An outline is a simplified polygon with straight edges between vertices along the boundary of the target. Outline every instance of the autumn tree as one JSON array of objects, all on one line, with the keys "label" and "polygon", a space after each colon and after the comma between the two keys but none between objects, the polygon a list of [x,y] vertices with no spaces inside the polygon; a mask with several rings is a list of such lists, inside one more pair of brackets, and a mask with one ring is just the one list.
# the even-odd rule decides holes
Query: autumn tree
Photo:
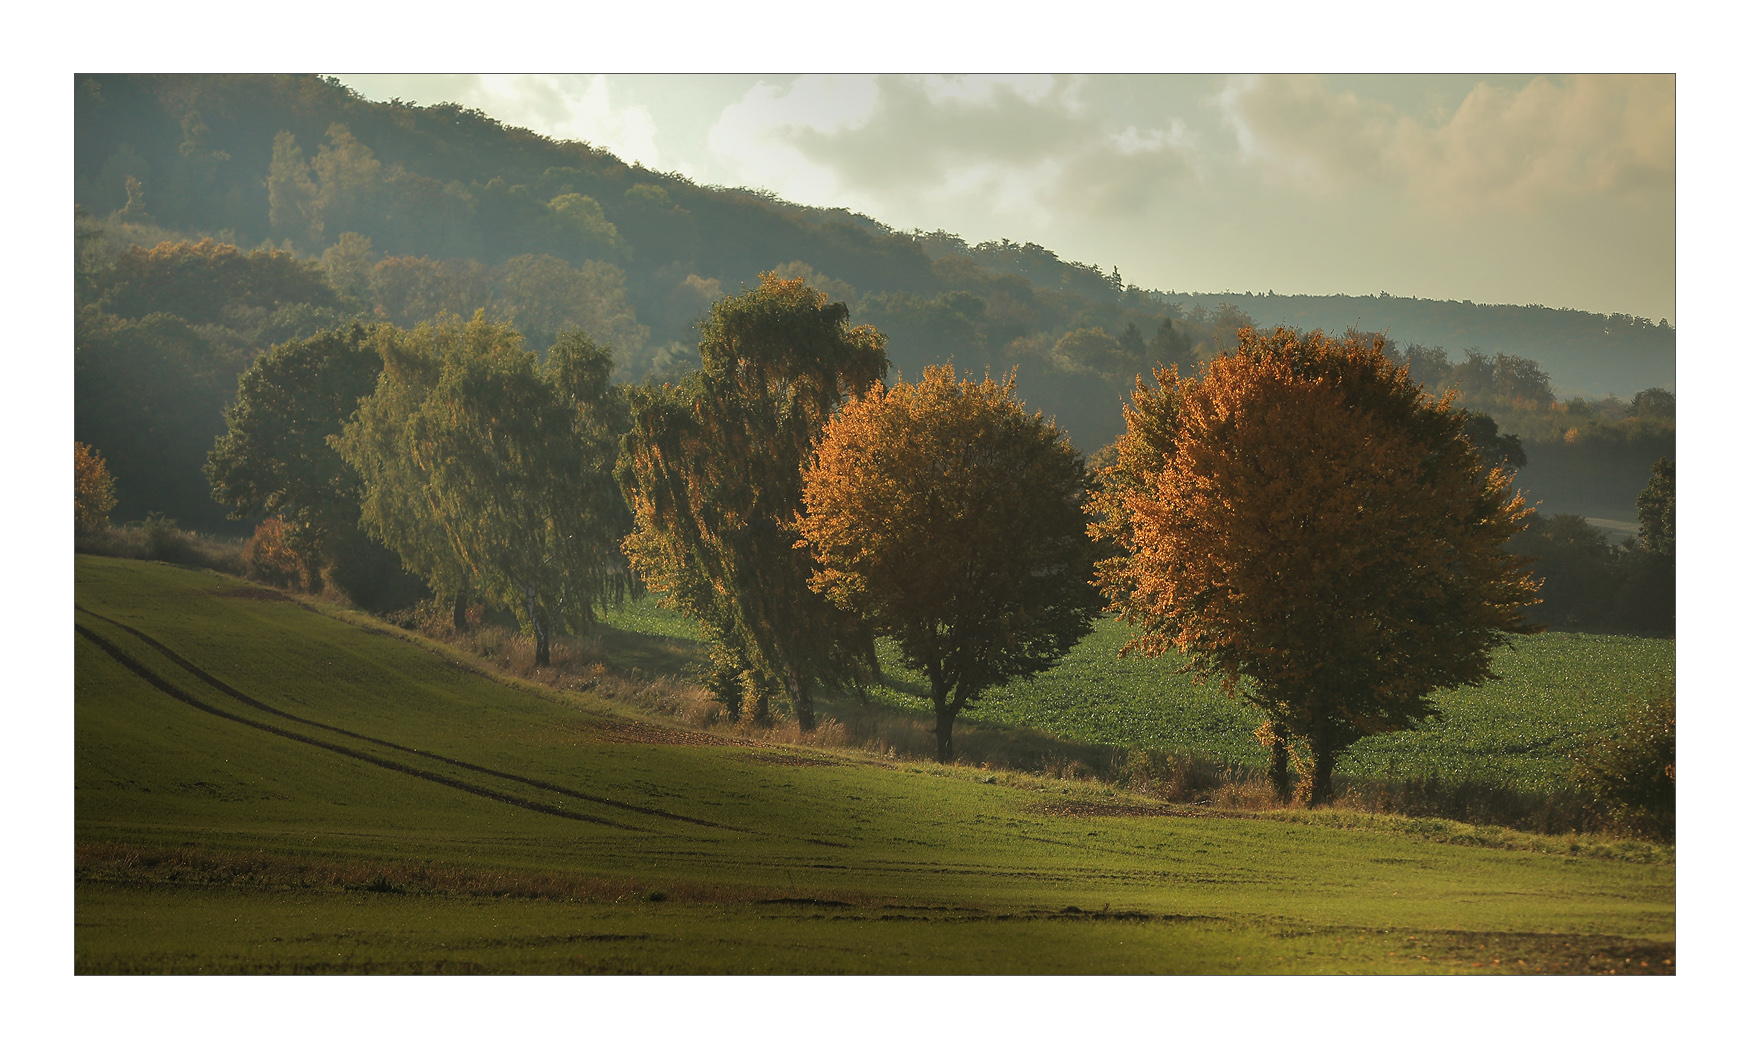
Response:
[{"label": "autumn tree", "polygon": [[1490,652],[1513,635],[1535,633],[1521,613],[1536,597],[1523,560],[1502,550],[1530,513],[1504,469],[1481,459],[1450,396],[1434,401],[1385,355],[1384,340],[1243,329],[1236,349],[1215,359],[1194,379],[1161,369],[1152,391],[1139,379],[1117,458],[1091,508],[1102,518],[1096,530],[1116,541],[1122,553],[1099,564],[1098,578],[1115,612],[1139,629],[1126,650],[1154,656],[1177,649],[1192,673],[1217,679],[1231,696],[1238,691],[1268,719],[1259,734],[1272,750],[1272,780],[1286,794],[1288,757],[1304,747],[1299,796],[1315,805],[1330,801],[1333,765],[1345,747],[1366,735],[1408,728],[1440,715],[1431,696],[1438,690],[1490,680]]},{"label": "autumn tree", "polygon": [[1014,400],[1014,373],[1003,382],[959,380],[952,365],[927,368],[920,383],[877,387],[850,403],[827,427],[814,462],[806,473],[801,531],[818,564],[809,585],[897,642],[908,666],[928,676],[935,713],[938,761],[952,761],[952,724],[985,690],[1017,677],[1030,677],[1055,665],[1089,629],[1102,597],[1090,581],[1092,561],[1084,504],[1086,475],[1083,461],[1063,431]]},{"label": "autumn tree", "polygon": [[618,476],[637,523],[624,548],[641,577],[670,604],[698,621],[712,644],[718,697],[739,713],[743,695],[753,699],[759,719],[773,690],[786,694],[802,729],[814,728],[812,689],[819,683],[843,680],[874,661],[868,629],[808,587],[815,566],[807,551],[796,547],[795,519],[802,506],[802,473],[829,418],[848,398],[874,385],[888,368],[882,335],[869,326],[850,327],[847,307],[802,283],[765,274],[759,287],[716,301],[702,326],[701,369],[679,386],[641,390],[634,398],[631,430],[624,441]]},{"label": "autumn tree", "polygon": [[455,585],[456,568],[465,566],[468,582],[491,601],[514,612],[534,643],[536,666],[549,665],[551,634],[561,625],[582,631],[594,621],[594,606],[612,593],[620,580],[617,546],[629,523],[611,473],[624,413],[609,382],[613,356],[576,330],[565,331],[541,364],[510,326],[491,323],[479,312],[471,322],[424,328],[424,345],[397,352],[398,360],[338,443],[343,454],[365,480],[365,523],[408,560],[437,570],[436,589]]},{"label": "autumn tree", "polygon": [[106,461],[89,445],[75,441],[75,525],[78,530],[86,532],[107,528],[109,523],[108,515],[115,505],[114,479],[108,471]]}]

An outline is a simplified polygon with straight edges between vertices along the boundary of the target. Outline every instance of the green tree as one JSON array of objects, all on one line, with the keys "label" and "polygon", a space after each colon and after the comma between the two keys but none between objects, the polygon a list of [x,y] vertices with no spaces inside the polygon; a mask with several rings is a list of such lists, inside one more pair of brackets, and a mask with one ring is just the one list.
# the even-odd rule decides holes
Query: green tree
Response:
[{"label": "green tree", "polygon": [[1328,802],[1335,759],[1354,740],[1439,717],[1431,696],[1438,690],[1491,679],[1489,653],[1512,635],[1540,631],[1521,616],[1536,594],[1523,560],[1502,550],[1530,512],[1502,469],[1485,467],[1449,397],[1435,403],[1384,352],[1384,340],[1243,329],[1237,350],[1217,357],[1195,380],[1157,371],[1158,392],[1139,386],[1117,458],[1092,506],[1123,553],[1099,564],[1098,577],[1119,616],[1140,628],[1126,650],[1153,654],[1176,648],[1192,673],[1214,677],[1262,711],[1279,792],[1291,739],[1303,742],[1312,755],[1301,771],[1301,796],[1314,805]]},{"label": "green tree", "polygon": [[1655,464],[1648,485],[1636,499],[1637,515],[1639,520],[1641,545],[1649,552],[1657,555],[1675,556],[1675,495],[1674,464],[1671,459],[1662,457]]},{"label": "green tree", "polygon": [[[343,551],[353,553],[362,495],[359,476],[329,443],[353,416],[360,401],[374,391],[383,363],[376,344],[395,335],[387,326],[354,325],[286,342],[261,355],[239,379],[237,399],[225,412],[226,428],[207,457],[206,472],[215,500],[227,507],[233,519],[277,518],[283,523],[278,539],[316,573],[307,583],[318,587],[321,567],[333,564]],[[352,594],[365,605],[381,605],[378,595]]]},{"label": "green tree", "polygon": [[936,718],[939,762],[951,762],[953,722],[988,688],[1048,670],[1088,631],[1102,598],[1091,582],[1092,548],[1083,507],[1087,476],[1082,459],[1062,431],[1015,401],[1013,372],[1004,383],[959,381],[952,365],[929,368],[919,383],[876,388],[850,403],[827,427],[806,480],[800,530],[818,563],[809,585],[897,642],[908,666],[928,676]]},{"label": "green tree", "polygon": [[[618,475],[638,525],[624,548],[647,585],[700,623],[715,647],[720,688],[740,680],[757,704],[775,687],[787,695],[803,729],[814,728],[812,691],[816,683],[837,681],[873,663],[868,629],[808,588],[814,560],[796,545],[795,519],[801,508],[802,473],[828,420],[845,399],[867,389],[887,371],[884,340],[872,327],[850,328],[847,308],[802,283],[765,274],[759,287],[714,303],[700,342],[701,369],[680,386],[645,391],[634,400],[631,430],[624,442]],[[725,695],[733,710],[740,710],[740,697]]]},{"label": "green tree", "polygon": [[318,189],[311,176],[309,164],[291,132],[281,131],[275,136],[267,181],[269,200],[269,224],[273,232],[310,244],[319,243],[324,229],[317,201]]},{"label": "green tree", "polygon": [[[415,549],[403,556],[425,564],[465,565],[469,582],[488,600],[514,611],[535,645],[536,666],[549,665],[551,635],[560,625],[583,631],[594,621],[594,606],[609,599],[624,580],[615,551],[628,523],[612,477],[615,444],[625,415],[609,383],[612,356],[575,329],[562,333],[542,366],[509,325],[492,324],[479,312],[471,322],[426,330],[428,347],[439,351],[424,362],[425,397],[414,399],[385,364],[384,409],[412,408],[404,420],[384,420],[389,413],[362,410],[341,439],[341,451],[360,473],[368,490],[415,485],[392,496],[390,522],[381,514],[382,501],[365,500],[365,521],[391,546],[410,541],[424,549],[442,536],[440,550]],[[398,461],[385,470],[376,454],[387,438]],[[420,522],[411,529],[401,517],[410,508]],[[384,434],[369,432],[387,421]]]}]

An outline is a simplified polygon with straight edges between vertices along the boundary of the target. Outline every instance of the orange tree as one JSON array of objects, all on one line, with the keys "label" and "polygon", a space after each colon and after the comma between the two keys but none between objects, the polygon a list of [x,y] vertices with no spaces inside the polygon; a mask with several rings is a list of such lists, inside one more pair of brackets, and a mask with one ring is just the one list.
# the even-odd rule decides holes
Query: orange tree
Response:
[{"label": "orange tree", "polygon": [[114,479],[107,469],[106,461],[89,445],[75,441],[75,526],[80,531],[94,531],[109,527],[109,512],[115,507]]},{"label": "orange tree", "polygon": [[846,682],[873,663],[872,641],[865,627],[808,589],[812,563],[806,551],[797,549],[794,522],[801,505],[802,472],[829,417],[847,398],[879,380],[887,368],[883,336],[870,326],[849,327],[848,308],[803,283],[764,274],[760,287],[717,301],[702,326],[701,370],[676,387],[634,388],[631,429],[624,439],[617,474],[637,525],[623,546],[633,566],[651,589],[698,622],[712,647],[714,692],[739,718],[744,695],[754,700],[756,719],[765,720],[769,695],[787,693],[801,728],[813,729],[812,689],[817,682]]},{"label": "orange tree", "polygon": [[1174,648],[1186,656],[1188,670],[1240,693],[1268,717],[1258,735],[1272,750],[1272,781],[1286,798],[1290,754],[1300,768],[1300,798],[1315,805],[1330,801],[1332,769],[1341,751],[1365,735],[1408,728],[1439,714],[1431,696],[1436,690],[1490,680],[1490,652],[1512,635],[1536,632],[1521,616],[1536,594],[1525,563],[1502,549],[1531,513],[1504,470],[1482,461],[1450,396],[1435,402],[1384,354],[1383,340],[1245,329],[1235,350],[1212,361],[1196,379],[1160,369],[1153,391],[1139,379],[1115,463],[1106,469],[1090,508],[1100,519],[1094,532],[1116,543],[1119,554],[1100,563],[1097,578],[1119,616],[1139,628],[1126,650],[1155,656]]},{"label": "orange tree", "polygon": [[928,676],[935,712],[939,761],[952,760],[952,723],[985,689],[1049,669],[1088,631],[1102,599],[1090,580],[1093,561],[1084,504],[1087,477],[1084,462],[1060,429],[1015,401],[1013,372],[1004,383],[961,381],[949,365],[926,369],[920,383],[876,388],[850,404],[828,426],[806,477],[800,532],[819,564],[809,585],[897,642],[907,665]]}]

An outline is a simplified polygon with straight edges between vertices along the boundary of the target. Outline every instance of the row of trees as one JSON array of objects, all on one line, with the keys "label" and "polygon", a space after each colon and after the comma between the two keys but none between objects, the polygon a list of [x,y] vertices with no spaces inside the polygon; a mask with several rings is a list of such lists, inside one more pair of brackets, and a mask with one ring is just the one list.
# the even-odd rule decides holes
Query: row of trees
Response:
[{"label": "row of trees", "polygon": [[736,715],[768,720],[778,702],[810,729],[818,687],[854,687],[877,674],[873,641],[885,635],[931,684],[940,759],[951,760],[953,724],[989,687],[1053,667],[1107,606],[1135,626],[1134,654],[1184,653],[1191,673],[1212,678],[1260,711],[1277,789],[1319,803],[1328,800],[1336,757],[1357,738],[1437,719],[1436,691],[1488,679],[1491,650],[1538,628],[1524,617],[1538,590],[1527,563],[1504,548],[1532,514],[1512,489],[1509,459],[1450,397],[1431,400],[1377,338],[1243,330],[1237,348],[1190,377],[1169,366],[1137,385],[1114,457],[1094,473],[1060,429],[1019,404],[1013,378],[977,380],[944,365],[889,387],[883,337],[801,280],[766,275],[759,286],[714,302],[698,349],[702,367],[677,386],[613,388],[610,353],[573,330],[540,357],[485,315],[413,329],[364,325],[278,348],[251,369],[210,466],[216,492],[240,514],[277,514],[315,555],[352,520],[447,599],[474,597],[517,612],[544,663],[554,630],[583,630],[632,573],[699,624],[711,647],[716,694]]}]

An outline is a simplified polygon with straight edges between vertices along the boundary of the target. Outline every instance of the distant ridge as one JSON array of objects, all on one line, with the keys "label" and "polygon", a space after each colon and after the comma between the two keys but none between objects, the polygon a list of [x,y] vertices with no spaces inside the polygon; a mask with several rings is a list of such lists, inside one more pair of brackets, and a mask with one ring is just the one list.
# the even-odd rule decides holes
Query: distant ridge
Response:
[{"label": "distant ridge", "polygon": [[1455,361],[1473,347],[1485,354],[1501,353],[1534,359],[1548,372],[1558,395],[1598,398],[1613,394],[1625,399],[1646,388],[1662,387],[1676,392],[1675,328],[1666,321],[1535,305],[1478,304],[1473,302],[1393,296],[1383,292],[1376,296],[1166,292],[1156,295],[1184,309],[1230,303],[1261,324],[1341,331],[1352,325],[1364,330],[1385,331],[1402,347],[1411,344],[1444,347]]}]

